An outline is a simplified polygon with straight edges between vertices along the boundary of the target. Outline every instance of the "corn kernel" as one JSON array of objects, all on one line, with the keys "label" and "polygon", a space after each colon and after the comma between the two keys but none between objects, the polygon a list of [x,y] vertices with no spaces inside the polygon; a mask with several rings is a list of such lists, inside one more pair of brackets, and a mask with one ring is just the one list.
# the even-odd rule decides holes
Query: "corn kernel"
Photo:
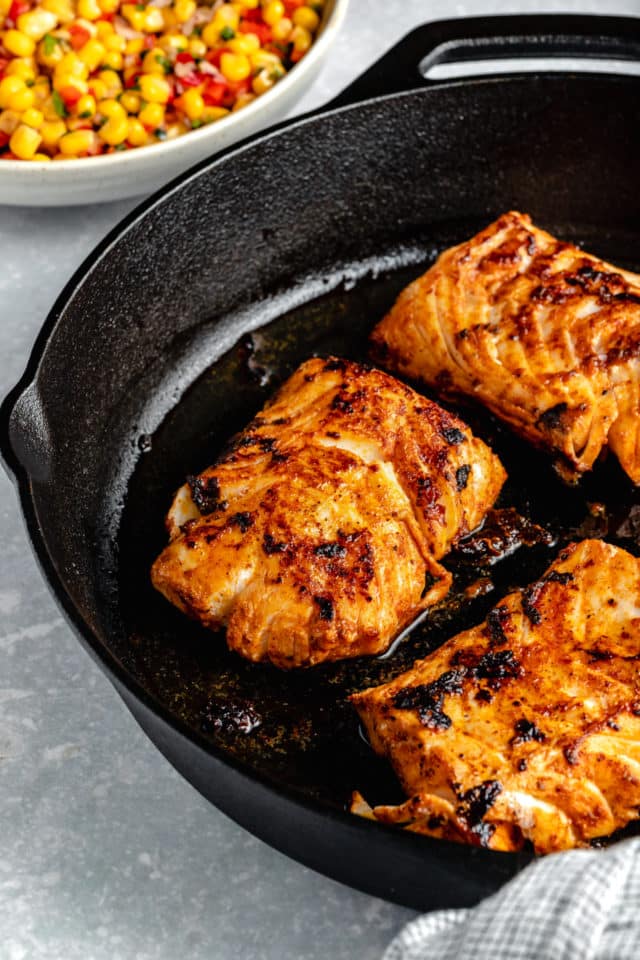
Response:
[{"label": "corn kernel", "polygon": [[103,141],[112,146],[116,146],[126,141],[129,127],[127,114],[123,110],[121,115],[112,115],[100,128],[98,132],[99,136]]},{"label": "corn kernel", "polygon": [[275,25],[278,21],[284,17],[286,12],[284,4],[279,0],[270,0],[263,9],[262,15],[264,22],[271,26]]},{"label": "corn kernel", "polygon": [[256,97],[255,93],[241,93],[237,98],[235,103],[231,108],[231,113],[235,113],[239,110],[242,110],[243,107],[248,107],[251,102],[252,104]]},{"label": "corn kernel", "polygon": [[[174,51],[179,52],[183,52],[187,50],[189,46],[189,40],[184,34],[176,33],[166,33],[159,41],[159,45],[164,51],[169,52]],[[206,54],[206,47],[204,51]]]},{"label": "corn kernel", "polygon": [[270,69],[263,69],[253,78],[252,85],[253,92],[257,95],[262,95],[274,86],[274,85],[284,74],[284,70]]},{"label": "corn kernel", "polygon": [[33,107],[24,111],[22,115],[22,122],[34,129],[40,129],[44,121],[44,114],[39,110]]},{"label": "corn kernel", "polygon": [[108,90],[107,85],[104,81],[99,78],[91,78],[89,85],[89,92],[93,95],[96,100],[106,99]]},{"label": "corn kernel", "polygon": [[75,18],[75,13],[70,0],[42,0],[41,7],[55,14],[62,25],[70,22]]},{"label": "corn kernel", "polygon": [[120,95],[119,101],[128,114],[136,114],[139,112],[141,105],[141,99],[136,93],[128,91]]},{"label": "corn kernel", "polygon": [[113,70],[118,71],[122,69],[124,62],[122,53],[115,50],[107,50],[102,61],[103,66]]},{"label": "corn kernel", "polygon": [[55,68],[55,75],[68,75],[82,79],[86,79],[89,73],[89,69],[86,63],[75,53],[70,52],[65,54]]},{"label": "corn kernel", "polygon": [[36,78],[36,69],[32,58],[15,58],[10,61],[5,70],[5,75],[10,76],[17,76],[22,79],[25,83],[33,83]]},{"label": "corn kernel", "polygon": [[209,106],[205,106],[201,119],[202,123],[210,123],[215,121],[221,119],[229,113],[228,109],[220,107]]},{"label": "corn kernel", "polygon": [[44,162],[50,162],[51,158],[47,154],[41,153],[35,153],[32,159],[33,161]]},{"label": "corn kernel", "polygon": [[120,4],[120,0],[98,0],[98,4],[102,12],[108,14],[117,12]]},{"label": "corn kernel", "polygon": [[145,73],[150,74],[156,74],[164,76],[165,72],[165,66],[167,59],[165,51],[160,47],[155,46],[144,56],[142,63],[142,68]]},{"label": "corn kernel", "polygon": [[111,98],[99,102],[96,107],[102,116],[109,118],[115,117],[120,119],[126,116],[126,110],[119,101]]},{"label": "corn kernel", "polygon": [[20,124],[21,120],[20,114],[18,114],[8,109],[0,112],[0,132],[9,135],[11,135]]},{"label": "corn kernel", "polygon": [[293,43],[294,50],[299,56],[307,52],[307,50],[311,47],[313,40],[311,33],[304,27],[295,25],[289,37],[289,42]]},{"label": "corn kernel", "polygon": [[181,104],[181,108],[190,120],[200,119],[204,110],[204,101],[202,96],[196,88],[190,88],[184,93],[180,99]]},{"label": "corn kernel", "polygon": [[293,21],[287,17],[282,17],[272,28],[272,35],[275,42],[286,42],[293,27]]},{"label": "corn kernel", "polygon": [[98,0],[77,0],[77,11],[79,16],[85,19],[92,21],[99,19],[102,15],[102,11],[97,1]]},{"label": "corn kernel", "polygon": [[220,27],[216,24],[215,20],[211,20],[203,29],[201,37],[206,47],[212,48],[216,46],[220,39]]},{"label": "corn kernel", "polygon": [[95,133],[91,130],[81,129],[63,135],[58,142],[58,147],[61,153],[66,157],[70,157],[84,155],[96,149],[97,142]]},{"label": "corn kernel", "polygon": [[163,10],[157,7],[151,6],[146,7],[143,31],[148,33],[159,32],[164,28],[164,19]]},{"label": "corn kernel", "polygon": [[184,23],[195,13],[196,7],[194,0],[176,0],[173,8],[176,19],[178,23]]},{"label": "corn kernel", "polygon": [[240,5],[243,10],[248,10],[257,9],[260,4],[260,0],[243,0]]},{"label": "corn kernel", "polygon": [[133,118],[129,118],[128,123],[127,140],[132,146],[136,147],[145,145],[148,142],[149,136],[142,123],[137,119]]},{"label": "corn kernel", "polygon": [[248,55],[260,48],[260,41],[258,35],[251,33],[242,34],[230,40],[227,45],[232,52],[240,54]]},{"label": "corn kernel", "polygon": [[96,101],[93,95],[89,94],[84,94],[77,102],[75,108],[76,113],[79,118],[87,119],[95,115],[97,107],[96,106]]},{"label": "corn kernel", "polygon": [[[126,39],[113,32],[103,36],[103,43],[107,50],[116,51],[124,53],[126,49],[127,43]],[[102,24],[105,21],[101,21]]]},{"label": "corn kernel", "polygon": [[77,56],[88,68],[89,72],[94,72],[103,61],[103,58],[106,52],[105,46],[97,39],[92,38],[79,50]]},{"label": "corn kernel", "polygon": [[9,147],[12,153],[20,159],[27,160],[32,159],[39,147],[42,140],[40,133],[36,130],[24,124],[20,124],[15,130],[11,136],[9,143]]},{"label": "corn kernel", "polygon": [[310,6],[301,6],[294,11],[292,17],[293,23],[304,28],[313,33],[318,29],[320,20],[318,14]]},{"label": "corn kernel", "polygon": [[240,18],[238,11],[232,3],[225,3],[216,10],[215,19],[221,28],[226,25],[230,27],[234,30],[238,29]]},{"label": "corn kernel", "polygon": [[31,57],[35,50],[35,42],[32,38],[21,32],[15,29],[10,29],[5,32],[2,42],[7,51],[19,57]]},{"label": "corn kernel", "polygon": [[144,48],[144,40],[141,38],[133,38],[127,41],[125,52],[127,56],[135,56],[141,53]]},{"label": "corn kernel", "polygon": [[192,37],[189,42],[188,49],[190,54],[196,59],[203,58],[207,52],[207,47],[205,42],[201,39],[197,37]]},{"label": "corn kernel", "polygon": [[55,120],[45,120],[41,126],[40,131],[42,138],[42,142],[45,147],[50,149],[56,146],[61,137],[66,133],[66,124],[59,118]]},{"label": "corn kernel", "polygon": [[19,15],[16,23],[18,30],[34,40],[39,41],[48,33],[58,25],[58,18],[53,12],[37,8]]},{"label": "corn kernel", "polygon": [[[105,85],[105,97],[117,97],[122,91],[123,86],[119,74],[110,69],[104,69],[100,71],[100,78]],[[99,97],[95,91],[92,92],[97,99],[103,99],[103,97]]]},{"label": "corn kernel", "polygon": [[22,90],[27,89],[24,80],[20,77],[11,75],[3,78],[0,82],[0,109],[8,108],[9,100],[17,93]]},{"label": "corn kernel", "polygon": [[280,58],[274,53],[261,49],[250,55],[250,59],[251,65],[254,70],[258,70],[266,67],[270,69],[281,68],[282,64]]},{"label": "corn kernel", "polygon": [[226,52],[222,54],[220,61],[220,70],[225,78],[232,82],[239,82],[250,76],[251,72],[251,65],[250,61],[246,55],[230,53]]},{"label": "corn kernel", "polygon": [[36,55],[38,63],[50,69],[55,68],[65,55],[64,47],[59,43],[55,42],[52,46],[47,37],[37,45]]},{"label": "corn kernel", "polygon": [[151,103],[166,104],[172,91],[167,81],[162,77],[152,74],[143,74],[139,80],[140,91],[143,99]]},{"label": "corn kernel", "polygon": [[8,108],[17,112],[22,112],[34,106],[35,100],[35,96],[31,88],[25,86],[10,96],[6,105]]},{"label": "corn kernel", "polygon": [[95,25],[96,37],[106,45],[106,41],[110,38],[118,37],[124,41],[124,45],[126,48],[126,41],[124,38],[120,38],[114,31],[113,25],[109,21],[103,20],[99,20]]},{"label": "corn kernel", "polygon": [[187,132],[190,128],[186,126],[181,122],[175,122],[170,125],[166,128],[167,139],[171,140],[176,138],[182,135]]},{"label": "corn kernel", "polygon": [[147,103],[140,111],[138,118],[142,124],[146,127],[154,129],[162,125],[164,121],[164,107],[158,103]]}]

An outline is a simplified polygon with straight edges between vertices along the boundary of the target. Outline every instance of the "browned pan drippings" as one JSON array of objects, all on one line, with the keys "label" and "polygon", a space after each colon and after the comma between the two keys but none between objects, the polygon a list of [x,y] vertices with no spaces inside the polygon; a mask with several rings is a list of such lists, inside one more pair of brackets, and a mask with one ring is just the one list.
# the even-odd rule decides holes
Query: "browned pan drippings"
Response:
[{"label": "browned pan drippings", "polygon": [[[364,658],[285,673],[265,665],[251,665],[227,650],[223,635],[213,635],[172,608],[150,585],[149,568],[166,540],[164,518],[173,494],[186,477],[212,463],[229,439],[247,423],[277,386],[309,355],[330,353],[358,360],[368,359],[368,334],[404,286],[423,271],[435,254],[431,249],[422,263],[386,271],[310,301],[240,342],[191,386],[154,436],[145,440],[145,452],[130,483],[120,535],[122,601],[130,647],[125,666],[172,710],[255,771],[294,790],[344,809],[356,787],[374,804],[401,801],[401,791],[387,764],[377,758],[360,734],[357,715],[346,699],[351,692],[391,679],[455,633],[481,622],[489,608],[511,589],[537,579],[564,543],[585,537],[602,537],[640,555],[640,497],[612,458],[602,463],[577,486],[567,487],[554,472],[547,458],[516,438],[485,411],[460,404],[454,408],[478,436],[490,443],[510,474],[494,513],[488,517],[483,530],[460,544],[444,562],[455,578],[450,596],[430,613],[383,658]],[[620,249],[607,249],[585,230],[578,238],[598,253],[631,268]],[[477,224],[451,226],[439,239],[438,249],[469,235]]]}]

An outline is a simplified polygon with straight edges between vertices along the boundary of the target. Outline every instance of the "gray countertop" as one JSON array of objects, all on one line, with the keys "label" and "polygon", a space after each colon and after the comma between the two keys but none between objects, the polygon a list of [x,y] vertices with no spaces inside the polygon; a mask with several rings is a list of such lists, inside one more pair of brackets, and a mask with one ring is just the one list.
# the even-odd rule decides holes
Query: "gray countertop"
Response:
[{"label": "gray countertop", "polygon": [[[15,492],[5,475],[0,473],[0,506],[3,546],[0,559],[0,960],[193,960],[237,958],[241,960],[327,960],[378,958],[390,938],[413,913],[348,889],[292,862],[246,833],[202,799],[165,761],[141,732],[104,676],[87,656],[60,615],[38,571],[23,528]],[[130,200],[109,205],[51,211],[0,206],[0,394],[4,394],[21,373],[40,324],[64,283],[97,241],[136,203]],[[298,106],[299,111],[315,107],[336,93],[409,29],[427,19],[491,13],[561,11],[640,15],[640,0],[576,2],[446,2],[435,0],[353,0],[346,24],[315,87]]]}]

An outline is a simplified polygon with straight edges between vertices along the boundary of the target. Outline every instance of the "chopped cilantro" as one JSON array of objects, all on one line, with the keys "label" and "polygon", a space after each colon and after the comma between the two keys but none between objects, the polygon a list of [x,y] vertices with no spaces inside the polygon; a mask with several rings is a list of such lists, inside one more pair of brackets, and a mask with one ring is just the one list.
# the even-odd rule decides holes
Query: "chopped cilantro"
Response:
[{"label": "chopped cilantro", "polygon": [[43,39],[43,51],[46,56],[50,56],[54,52],[56,48],[58,43],[58,39],[50,34],[46,34]]},{"label": "chopped cilantro", "polygon": [[154,134],[159,140],[163,140],[167,139],[167,131],[161,128],[158,128],[154,130]]},{"label": "chopped cilantro", "polygon": [[137,11],[144,12],[146,9],[146,5],[143,3],[138,3],[134,6]]},{"label": "chopped cilantro", "polygon": [[92,114],[90,110],[83,112],[77,115],[82,119],[89,118],[93,115]]},{"label": "chopped cilantro", "polygon": [[55,110],[59,117],[64,118],[68,116],[68,112],[66,108],[63,100],[58,91],[54,90],[52,94],[52,103]]},{"label": "chopped cilantro", "polygon": [[192,120],[191,121],[191,127],[192,129],[196,129],[201,126],[203,125],[203,121],[198,119],[194,119]]},{"label": "chopped cilantro", "polygon": [[229,41],[235,37],[235,31],[229,25],[225,25],[220,32],[220,38],[225,41]]}]

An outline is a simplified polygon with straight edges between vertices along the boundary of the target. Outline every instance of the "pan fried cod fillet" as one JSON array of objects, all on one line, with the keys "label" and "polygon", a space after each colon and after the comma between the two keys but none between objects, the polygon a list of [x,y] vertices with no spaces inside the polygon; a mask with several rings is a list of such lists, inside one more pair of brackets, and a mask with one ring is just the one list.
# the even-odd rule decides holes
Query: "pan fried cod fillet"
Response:
[{"label": "pan fried cod fillet", "polygon": [[627,552],[598,540],[586,540],[564,549],[540,580],[500,601],[482,625],[461,633],[391,682],[352,696],[375,750],[390,760],[410,800],[400,806],[371,807],[357,794],[351,810],[387,823],[403,824],[412,831],[507,851],[517,850],[529,839],[539,854],[587,845],[594,838],[606,836],[639,816],[640,786],[640,562]]},{"label": "pan fried cod fillet", "polygon": [[615,267],[533,226],[528,215],[510,211],[469,241],[445,251],[429,270],[406,288],[373,333],[374,350],[387,367],[431,385],[445,395],[464,394],[480,401],[526,439],[551,452],[564,479],[574,479],[591,468],[604,446],[611,449],[635,485],[640,482],[640,277]]},{"label": "pan fried cod fillet", "polygon": [[152,566],[152,582],[172,603],[213,630],[226,625],[228,646],[253,661],[268,660],[284,669],[384,651],[399,631],[448,592],[451,576],[438,562],[456,540],[477,527],[498,494],[506,476],[498,459],[461,421],[385,373],[340,359],[306,361],[216,463],[186,484],[177,493],[167,519],[170,543]]}]

